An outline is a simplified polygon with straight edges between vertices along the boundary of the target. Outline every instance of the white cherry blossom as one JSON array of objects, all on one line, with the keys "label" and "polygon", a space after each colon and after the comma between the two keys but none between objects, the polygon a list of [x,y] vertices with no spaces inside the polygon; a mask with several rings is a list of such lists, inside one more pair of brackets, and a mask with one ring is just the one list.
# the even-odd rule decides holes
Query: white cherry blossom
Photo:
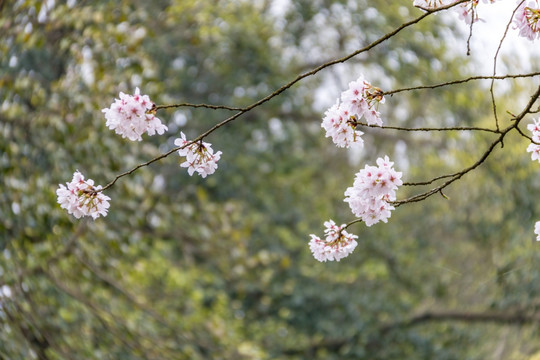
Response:
[{"label": "white cherry blossom", "polygon": [[61,184],[56,192],[57,196],[57,202],[66,210],[77,218],[84,216],[91,216],[94,220],[100,216],[106,216],[108,211],[110,198],[101,192],[102,186],[94,186],[94,181],[91,179],[85,180],[84,176],[77,170],[73,175],[71,183],[66,183],[67,187]]},{"label": "white cherry blossom", "polygon": [[363,140],[360,136],[364,133],[355,129],[356,125],[354,123],[348,110],[347,110],[337,102],[331,108],[327,110],[324,117],[321,125],[326,131],[326,137],[331,137],[333,142],[339,147],[348,148],[352,146],[363,147]]},{"label": "white cherry blossom", "polygon": [[339,261],[353,252],[357,245],[356,239],[359,237],[344,231],[345,223],[338,227],[332,219],[324,223],[325,228],[325,239],[322,239],[313,234],[310,235],[311,239],[309,243],[310,250],[315,258],[316,259],[321,262],[332,261]]},{"label": "white cherry blossom", "polygon": [[186,160],[179,166],[183,167],[187,167],[189,175],[192,176],[196,172],[204,178],[208,175],[213,174],[218,167],[217,163],[220,159],[222,152],[220,151],[214,153],[210,143],[200,141],[189,144],[191,141],[187,140],[185,135],[182,131],[179,138],[175,139],[174,144],[177,146],[186,146],[183,148],[178,150],[178,155],[186,157]]},{"label": "white cherry blossom", "polygon": [[523,2],[518,9],[515,15],[514,20],[514,27],[519,30],[519,35],[527,38],[530,40],[534,40],[540,37],[540,5],[538,0],[535,1]]},{"label": "white cherry blossom", "polygon": [[163,134],[168,128],[157,118],[152,110],[154,106],[150,99],[147,95],[141,95],[139,88],[136,88],[134,95],[129,95],[122,92],[119,95],[120,99],[115,99],[115,101],[110,107],[102,110],[105,115],[107,127],[123,137],[133,141],[142,141],[142,136],[146,131],[148,135]]},{"label": "white cherry blossom", "polygon": [[403,183],[401,179],[402,173],[394,170],[393,164],[386,155],[385,157],[377,160],[377,167],[367,165],[357,173],[353,186],[348,188],[345,192],[345,202],[348,202],[353,214],[364,221],[366,226],[370,226],[380,221],[386,222],[391,215],[391,211],[395,208],[389,203],[396,199],[396,191]]},{"label": "white cherry blossom", "polygon": [[363,116],[369,125],[373,125],[382,126],[382,121],[379,113],[377,109],[379,103],[384,103],[384,98],[383,93],[380,89],[373,86],[361,76],[357,80],[349,83],[349,88],[343,92],[335,104],[326,111],[321,126],[326,132],[326,137],[331,137],[333,142],[339,147],[346,148],[353,146],[363,147],[362,131],[356,130],[359,121]]}]

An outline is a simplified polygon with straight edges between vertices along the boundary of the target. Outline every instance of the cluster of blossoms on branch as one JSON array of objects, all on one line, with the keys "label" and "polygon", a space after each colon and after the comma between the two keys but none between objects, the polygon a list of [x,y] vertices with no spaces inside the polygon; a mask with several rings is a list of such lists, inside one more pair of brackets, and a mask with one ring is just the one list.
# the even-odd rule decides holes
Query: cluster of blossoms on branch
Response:
[{"label": "cluster of blossoms on branch", "polygon": [[530,40],[534,40],[540,37],[540,5],[538,0],[533,1],[524,1],[520,6],[516,13],[514,20],[515,28],[519,30],[521,36],[528,38]]},{"label": "cluster of blossoms on branch", "polygon": [[[538,0],[529,1],[527,0],[517,0],[518,8],[513,20],[514,28],[519,30],[519,35],[530,40],[534,40],[540,37],[540,5]],[[459,4],[451,8],[459,13],[460,18],[468,24],[479,20],[477,8],[480,0],[471,0]],[[413,5],[425,10],[433,10],[438,8],[456,3],[456,0],[414,0]],[[483,0],[483,3],[487,3],[491,4],[498,0]]]},{"label": "cluster of blossoms on branch", "polygon": [[106,216],[108,211],[110,198],[101,192],[101,186],[94,186],[94,181],[91,179],[85,180],[84,176],[77,170],[73,175],[71,183],[66,183],[67,187],[61,184],[56,192],[59,205],[77,218],[84,216],[91,216],[94,220],[100,216]]},{"label": "cluster of blossoms on branch", "polygon": [[[382,126],[383,122],[378,111],[378,105],[385,103],[384,92],[360,76],[357,80],[349,83],[348,89],[342,92],[336,103],[325,112],[321,126],[338,147],[347,148],[354,146],[363,147],[362,131],[357,130],[363,117],[370,126]],[[354,215],[368,226],[382,221],[386,223],[391,215],[398,187],[403,184],[401,179],[402,173],[395,170],[389,157],[377,158],[377,166],[367,165],[357,173],[352,187],[346,188],[344,201],[348,203]],[[106,126],[124,138],[134,141],[141,141],[144,133],[149,135],[164,134],[168,129],[155,115],[157,108],[147,95],[141,95],[138,87],[133,95],[121,93],[110,107],[102,110],[106,120]],[[90,179],[86,180],[80,172],[76,171],[71,182],[64,185],[60,184],[56,192],[58,204],[77,218],[90,215],[93,219],[107,215],[110,198],[102,193],[103,187],[94,185],[94,181]],[[334,221],[330,220],[323,224],[326,228],[324,240],[312,234],[309,246],[314,257],[320,261],[338,261],[353,252],[357,245],[357,236],[346,232],[346,225],[337,226]],[[185,157],[185,161],[179,165],[186,168],[191,177],[196,171],[203,179],[216,171],[222,152],[213,150],[211,144],[199,140],[188,141],[182,131],[179,138],[174,141],[180,156]],[[519,5],[513,20],[514,28],[519,30],[519,35],[534,40],[540,37],[540,0],[518,0]],[[461,18],[469,24],[479,20],[477,8],[481,0],[470,0],[458,4],[452,8],[458,11]],[[533,160],[540,160],[540,118],[528,127],[532,134],[533,143],[527,148]],[[413,5],[427,11],[454,4],[458,0],[414,0]],[[540,221],[534,226],[540,242]],[[493,3],[497,0],[482,0],[483,3]]]},{"label": "cluster of blossoms on branch", "polygon": [[[141,95],[138,87],[133,96],[120,92],[119,96],[110,107],[102,110],[106,119],[106,126],[124,138],[134,141],[141,141],[144,132],[151,136],[156,134],[163,135],[168,129],[155,114],[155,105],[147,95]],[[78,171],[73,174],[73,180],[65,186],[60,184],[56,192],[58,203],[71,214],[78,218],[85,216],[91,216],[94,220],[100,216],[106,216],[108,211],[110,198],[102,193],[102,186],[94,187],[94,181],[90,179],[85,181],[83,175]],[[221,156],[221,151],[214,153],[211,144],[202,141],[194,142],[186,140],[185,134],[181,131],[181,137],[176,139],[174,143],[179,147],[178,152],[180,156],[185,156],[186,160],[180,167],[187,167],[190,177],[195,171],[204,178],[208,175],[213,174],[218,167],[217,162]]]},{"label": "cluster of blossoms on branch", "polygon": [[378,88],[373,86],[361,76],[358,80],[351,82],[348,89],[341,94],[341,103],[339,98],[334,105],[326,111],[321,126],[326,132],[326,137],[331,137],[333,142],[339,147],[348,148],[354,145],[362,148],[363,142],[361,136],[364,133],[355,129],[361,118],[364,117],[369,125],[375,125],[382,126],[382,122],[380,114],[377,110],[378,104],[385,101],[382,91]]},{"label": "cluster of blossoms on branch", "polygon": [[[340,97],[332,107],[326,111],[321,125],[326,131],[326,137],[331,137],[336,146],[347,148],[354,145],[363,146],[362,132],[355,129],[363,116],[368,125],[382,126],[383,122],[377,109],[378,105],[384,103],[383,90],[373,86],[361,76],[357,80],[349,83],[348,89],[342,92]],[[366,226],[370,226],[380,221],[387,222],[394,208],[390,203],[396,200],[396,191],[402,183],[401,179],[402,173],[394,170],[392,161],[386,156],[377,160],[377,167],[368,165],[357,173],[353,186],[348,188],[345,192],[345,202],[348,202],[353,214],[364,222]],[[328,261],[339,260],[349,255],[357,245],[356,236],[348,233],[344,230],[346,225],[336,226],[334,222],[331,220],[324,223],[326,236],[324,240],[312,234],[309,244],[310,249],[315,259],[323,262]]]},{"label": "cluster of blossoms on branch", "polygon": [[183,167],[187,167],[189,175],[192,176],[195,171],[204,178],[208,175],[213,174],[218,167],[217,162],[220,158],[222,153],[221,151],[214,153],[210,143],[200,141],[198,142],[192,142],[186,139],[185,134],[181,131],[181,137],[174,140],[174,144],[182,148],[178,150],[178,155],[186,157],[186,161],[179,166]]},{"label": "cluster of blossoms on branch", "polygon": [[344,230],[346,225],[337,226],[333,220],[329,220],[324,223],[325,228],[325,238],[322,239],[312,233],[309,245],[311,251],[316,259],[321,262],[332,261],[339,261],[353,252],[357,245],[357,240],[358,236],[348,233]]},{"label": "cluster of blossoms on branch", "polygon": [[[394,208],[390,203],[396,200],[396,191],[402,183],[401,179],[402,173],[394,170],[392,162],[386,157],[377,159],[377,167],[368,165],[357,173],[353,186],[348,188],[345,192],[345,202],[348,202],[354,215],[362,220],[368,227],[380,221],[387,222]],[[326,238],[323,240],[312,234],[309,246],[314,257],[321,262],[339,260],[349,255],[357,245],[357,236],[345,232],[345,225],[338,226],[331,220],[324,223]]]},{"label": "cluster of blossoms on branch", "polygon": [[146,132],[149,136],[157,134],[161,135],[168,130],[167,126],[163,125],[152,110],[154,106],[147,95],[141,95],[138,87],[133,95],[129,95],[122,92],[119,95],[120,99],[115,99],[115,101],[110,107],[102,110],[105,115],[106,120],[106,125],[109,129],[113,130],[123,138],[127,137],[130,141],[142,141],[141,135]]},{"label": "cluster of blossoms on branch", "polygon": [[349,187],[345,192],[346,197],[344,201],[349,203],[350,208],[355,216],[362,219],[366,226],[370,226],[380,221],[387,222],[394,208],[390,203],[396,200],[396,191],[403,183],[401,179],[402,173],[394,170],[392,162],[386,157],[377,159],[377,167],[373,166],[367,165],[357,173],[352,187]]}]

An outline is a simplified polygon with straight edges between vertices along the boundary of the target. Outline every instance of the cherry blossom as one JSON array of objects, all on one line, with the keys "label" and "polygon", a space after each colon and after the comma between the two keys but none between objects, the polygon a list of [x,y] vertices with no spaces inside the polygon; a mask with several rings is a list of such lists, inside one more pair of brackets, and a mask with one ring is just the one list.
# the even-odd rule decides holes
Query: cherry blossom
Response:
[{"label": "cherry blossom", "polygon": [[[468,24],[471,24],[471,22],[475,22],[479,20],[483,20],[479,18],[477,9],[476,9],[479,3],[479,0],[473,0],[460,4],[456,7],[452,8],[458,12],[460,19],[464,21]],[[487,3],[491,4],[498,0],[483,0],[483,3]]]},{"label": "cherry blossom", "polygon": [[530,40],[534,40],[540,37],[540,5],[538,0],[534,0],[536,1],[523,2],[519,7],[514,18],[514,24],[515,28],[519,30],[519,35],[527,38]]},{"label": "cherry blossom", "polygon": [[341,94],[342,105],[358,121],[364,116],[368,124],[382,126],[382,121],[379,113],[376,109],[379,103],[383,104],[385,101],[382,91],[378,88],[373,86],[361,76],[357,80],[349,83],[349,88]]},{"label": "cherry blossom", "polygon": [[84,216],[91,216],[94,220],[100,216],[106,216],[108,211],[110,197],[103,194],[100,190],[102,189],[101,185],[95,187],[92,179],[85,180],[84,176],[77,170],[73,175],[71,183],[66,183],[67,187],[61,184],[56,192],[57,196],[57,202],[66,210],[77,218]]},{"label": "cherry blossom", "polygon": [[430,9],[430,10],[438,8],[449,4],[451,2],[448,0],[414,0],[413,5],[413,6],[418,7],[424,9]]},{"label": "cherry blossom", "polygon": [[181,137],[174,140],[174,144],[177,146],[186,146],[183,148],[178,150],[178,155],[186,157],[186,161],[179,166],[183,167],[187,167],[189,175],[192,176],[195,171],[204,178],[208,175],[213,174],[218,167],[217,163],[220,159],[222,152],[220,151],[214,153],[210,143],[203,142],[201,141],[189,144],[191,141],[186,140],[185,133],[181,132]]},{"label": "cherry blossom", "polygon": [[349,83],[349,88],[343,92],[340,97],[333,106],[326,111],[321,125],[326,131],[326,137],[331,137],[334,143],[339,147],[348,148],[352,146],[363,147],[363,141],[361,137],[364,133],[355,129],[361,118],[364,117],[369,125],[375,125],[382,126],[382,122],[380,114],[377,110],[378,104],[385,101],[382,91],[378,88],[373,86],[361,76],[355,81]]},{"label": "cherry blossom", "polygon": [[136,88],[134,95],[129,95],[122,92],[119,95],[120,99],[115,99],[115,102],[108,108],[102,109],[106,119],[106,125],[109,129],[113,130],[123,138],[127,137],[131,141],[142,141],[141,135],[147,131],[148,135],[163,134],[168,128],[157,118],[152,110],[154,106],[147,95],[141,95],[139,88]]},{"label": "cherry blossom", "polygon": [[538,160],[540,163],[540,144],[540,130],[540,118],[536,119],[533,119],[533,123],[527,126],[528,130],[532,132],[532,140],[535,142],[530,144],[527,148],[527,152],[531,152],[531,158],[534,162],[534,160]]},{"label": "cherry blossom", "polygon": [[344,230],[346,225],[337,226],[333,220],[330,220],[324,223],[325,228],[325,240],[322,239],[313,234],[310,235],[311,239],[309,243],[310,250],[315,258],[316,259],[321,262],[332,261],[339,261],[353,252],[357,245],[356,239],[359,237],[348,233]]},{"label": "cherry blossom", "polygon": [[344,107],[339,105],[339,101],[325,112],[325,117],[324,117],[321,125],[326,131],[326,137],[331,137],[333,142],[339,147],[348,148],[352,146],[363,147],[363,140],[360,136],[364,133],[355,129],[356,126],[352,120],[349,112]]},{"label": "cherry blossom", "polygon": [[380,221],[386,222],[391,215],[391,211],[395,208],[389,203],[396,199],[396,191],[403,183],[401,179],[402,173],[394,170],[392,161],[386,156],[377,160],[377,167],[367,165],[357,173],[353,186],[348,188],[345,192],[345,202],[348,202],[353,214],[364,221],[366,226],[370,226]]}]

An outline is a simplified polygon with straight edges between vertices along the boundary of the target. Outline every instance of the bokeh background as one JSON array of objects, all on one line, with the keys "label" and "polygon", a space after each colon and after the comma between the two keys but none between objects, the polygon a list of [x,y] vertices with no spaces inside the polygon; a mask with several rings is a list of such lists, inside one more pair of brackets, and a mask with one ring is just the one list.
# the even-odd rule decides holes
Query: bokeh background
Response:
[{"label": "bokeh background", "polygon": [[[433,359],[540,359],[540,254],[532,228],[540,213],[536,200],[540,194],[539,164],[531,162],[526,139],[512,135],[483,166],[445,190],[448,200],[439,196],[397,208],[388,224],[355,225],[349,230],[359,236],[359,245],[352,255],[338,263],[318,263],[307,247],[310,233],[322,235],[323,222],[331,218],[340,224],[354,219],[342,195],[360,168],[388,153],[407,181],[420,181],[461,169],[477,161],[493,137],[489,133],[407,133],[391,130],[365,129],[365,148],[359,153],[336,148],[319,127],[323,112],[360,73],[383,90],[445,81],[493,71],[479,45],[466,57],[467,28],[452,14],[433,15],[367,53],[304,80],[276,98],[206,138],[223,154],[217,172],[205,179],[188,176],[176,154],[122,179],[106,193],[112,198],[109,216],[95,220],[76,220],[57,205],[55,189],[77,170],[104,185],[119,173],[169,150],[181,130],[192,138],[231,114],[225,111],[187,108],[162,110],[157,114],[170,129],[164,136],[145,137],[143,142],[130,142],[106,128],[101,109],[109,106],[120,91],[132,93],[137,86],[158,105],[185,102],[246,106],[311,68],[364,46],[420,13],[409,1],[372,0],[193,0],[51,1],[0,1],[0,359]],[[394,95],[380,109],[386,125],[398,126],[494,126],[488,81]],[[510,123],[507,111],[518,114],[539,82],[538,77],[495,84],[501,124]],[[538,70],[538,57],[525,51],[537,45],[522,38],[522,52],[509,51],[498,61],[502,74]],[[398,198],[417,194],[422,188],[400,188]],[[504,30],[505,21],[490,24]]]}]

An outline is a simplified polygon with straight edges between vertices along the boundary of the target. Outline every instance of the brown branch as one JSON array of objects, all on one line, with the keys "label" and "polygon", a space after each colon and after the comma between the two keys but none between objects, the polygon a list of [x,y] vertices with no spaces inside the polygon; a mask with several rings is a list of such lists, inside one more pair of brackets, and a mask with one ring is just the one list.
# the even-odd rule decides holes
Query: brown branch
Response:
[{"label": "brown branch", "polygon": [[514,78],[520,78],[540,76],[540,72],[532,72],[534,73],[518,74],[510,74],[499,76],[473,76],[468,78],[450,81],[442,83],[431,85],[425,85],[413,87],[399,89],[383,92],[383,95],[391,95],[402,92],[416,90],[432,89],[446,86],[464,83],[477,80],[490,80],[488,79],[496,80],[500,80]]},{"label": "brown branch", "polygon": [[493,133],[500,134],[500,130],[478,127],[457,127],[435,128],[429,128],[425,127],[419,128],[410,128],[391,126],[385,126],[371,125],[366,123],[356,122],[353,124],[368,127],[386,129],[390,129],[404,131],[426,131],[424,132],[433,131],[480,131],[489,132]]},{"label": "brown branch", "polygon": [[232,111],[242,111],[243,109],[244,108],[235,107],[231,107],[223,105],[198,104],[184,103],[179,103],[181,104],[159,105],[154,105],[154,107],[149,111],[155,111],[163,109],[174,108],[184,107],[197,108],[204,108],[216,110],[221,109]]},{"label": "brown branch", "polygon": [[523,132],[519,127],[516,127],[516,129],[521,136],[527,139],[533,143],[537,145],[540,145],[540,144],[536,142],[532,139],[533,138],[529,136],[524,133]]},{"label": "brown branch", "polygon": [[393,205],[399,206],[406,203],[421,201],[442,190],[469,172],[475,169],[485,161],[493,151],[497,144],[501,143],[506,135],[512,130],[517,128],[520,122],[530,110],[536,101],[540,96],[540,86],[533,95],[526,106],[520,114],[515,118],[515,122],[502,131],[497,139],[491,143],[488,149],[484,153],[479,160],[472,165],[456,173],[449,175],[444,175],[444,177],[449,177],[451,178],[441,185],[435,188],[421,194],[419,194],[403,200],[392,202]]},{"label": "brown branch", "polygon": [[403,186],[411,186],[428,185],[438,180],[439,180],[450,177],[456,176],[457,173],[453,173],[455,174],[449,174],[438,176],[429,180],[422,182],[405,182],[404,181]]},{"label": "brown branch", "polygon": [[469,35],[467,39],[467,51],[466,55],[469,56],[470,56],[471,51],[470,50],[470,40],[472,39],[473,31],[473,27],[475,20],[475,8],[473,4],[471,2],[471,19]]},{"label": "brown branch", "polygon": [[118,175],[109,183],[96,192],[101,192],[111,187],[121,178],[131,174],[140,168],[147,166],[170,155],[176,151],[184,148],[204,138],[221,127],[235,120],[245,113],[269,101],[282,93],[303,79],[314,75],[326,68],[335,65],[339,63],[343,63],[360,54],[368,51],[389,39],[408,27],[418,23],[428,16],[437,12],[448,9],[456,5],[469,0],[460,0],[452,4],[429,11],[414,19],[401,25],[368,45],[345,56],[325,63],[307,72],[303,73],[265,97],[260,99],[248,106],[240,109],[239,112],[229,117],[217,124],[213,126],[190,142],[180,147],[173,148],[169,151],[146,162],[138,165],[130,170]]},{"label": "brown branch", "polygon": [[346,224],[343,229],[346,229],[352,225],[357,223],[362,222],[362,219],[358,218],[358,219],[353,220]]},{"label": "brown branch", "polygon": [[[503,325],[507,324],[512,325],[523,325],[536,324],[540,323],[540,314],[528,314],[524,312],[514,312],[510,313],[496,312],[474,312],[452,311],[428,311],[402,321],[393,322],[382,326],[375,330],[374,334],[371,338],[364,346],[368,349],[372,349],[380,343],[381,339],[389,333],[395,331],[413,327],[432,322],[454,322],[477,323],[491,323]],[[326,339],[311,344],[306,348],[298,348],[286,349],[282,352],[287,355],[306,354],[311,354],[321,349],[337,351],[344,346],[358,341],[356,336],[349,338],[342,338]]]},{"label": "brown branch", "polygon": [[379,330],[379,334],[384,335],[392,330],[407,328],[419,325],[428,322],[440,322],[453,321],[470,323],[474,322],[479,323],[514,324],[520,325],[540,323],[540,314],[527,314],[524,312],[504,313],[498,312],[472,312],[450,311],[428,311],[406,320],[384,325]]}]

